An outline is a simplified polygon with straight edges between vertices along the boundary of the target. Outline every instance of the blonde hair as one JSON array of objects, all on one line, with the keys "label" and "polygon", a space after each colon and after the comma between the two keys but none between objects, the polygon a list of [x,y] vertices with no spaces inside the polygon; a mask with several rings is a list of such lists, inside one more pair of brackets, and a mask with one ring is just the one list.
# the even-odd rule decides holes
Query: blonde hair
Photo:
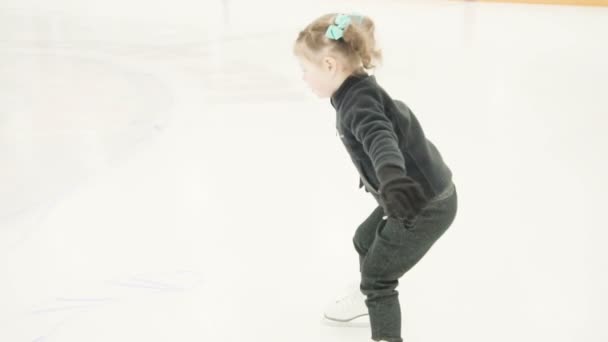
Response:
[{"label": "blonde hair", "polygon": [[342,39],[334,40],[326,37],[326,32],[329,26],[333,24],[338,13],[332,13],[321,16],[308,25],[305,29],[300,32],[294,44],[294,54],[305,57],[309,60],[313,62],[319,63],[321,53],[331,53],[339,55],[347,64],[351,72],[363,72],[375,68],[377,63],[381,62],[382,55],[381,50],[377,49],[374,34],[375,26],[372,20],[368,17],[361,17],[362,20],[353,19],[349,25],[345,28]]}]

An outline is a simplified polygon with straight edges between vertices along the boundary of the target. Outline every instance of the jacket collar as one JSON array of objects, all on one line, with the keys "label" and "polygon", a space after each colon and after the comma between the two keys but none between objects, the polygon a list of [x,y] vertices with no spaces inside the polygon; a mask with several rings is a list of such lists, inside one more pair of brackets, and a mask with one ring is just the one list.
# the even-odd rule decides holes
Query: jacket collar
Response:
[{"label": "jacket collar", "polygon": [[341,105],[347,92],[352,86],[360,81],[370,77],[373,81],[375,76],[371,76],[366,73],[362,73],[360,74],[353,74],[349,75],[339,87],[332,95],[330,99],[332,106],[336,109]]}]

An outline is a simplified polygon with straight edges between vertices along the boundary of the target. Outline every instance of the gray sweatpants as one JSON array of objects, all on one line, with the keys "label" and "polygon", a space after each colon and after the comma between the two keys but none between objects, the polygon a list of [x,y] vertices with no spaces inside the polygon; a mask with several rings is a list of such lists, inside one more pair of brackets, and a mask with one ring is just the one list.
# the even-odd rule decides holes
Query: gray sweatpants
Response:
[{"label": "gray sweatpants", "polygon": [[453,183],[447,190],[433,199],[410,226],[390,218],[383,220],[384,211],[379,205],[358,228],[353,238],[355,248],[359,255],[361,279],[360,290],[367,296],[366,303],[368,309],[371,328],[372,339],[377,341],[382,340],[393,342],[402,342],[401,331],[401,314],[397,291],[398,279],[414,266],[449,227],[455,219],[457,208],[457,193]]}]

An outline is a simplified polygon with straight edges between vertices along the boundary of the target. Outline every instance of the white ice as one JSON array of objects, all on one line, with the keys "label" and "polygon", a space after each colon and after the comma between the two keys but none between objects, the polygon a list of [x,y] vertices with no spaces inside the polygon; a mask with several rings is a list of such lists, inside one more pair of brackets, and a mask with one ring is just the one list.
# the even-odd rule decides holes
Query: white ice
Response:
[{"label": "white ice", "polygon": [[608,8],[439,1],[185,1],[80,1],[4,0],[0,6],[0,341],[272,341],[309,342],[370,341],[370,329],[329,327],[321,323],[322,308],[348,284],[358,280],[358,260],[351,240],[357,226],[374,208],[374,199],[358,188],[357,173],[336,134],[334,110],[326,99],[316,99],[303,83],[290,47],[299,30],[317,16],[330,11],[354,11],[372,16],[385,59],[375,76],[388,92],[410,106],[452,170],[461,201],[455,223],[416,267],[403,277],[399,287],[405,341],[579,341],[607,341],[608,226],[605,213],[608,184]]}]

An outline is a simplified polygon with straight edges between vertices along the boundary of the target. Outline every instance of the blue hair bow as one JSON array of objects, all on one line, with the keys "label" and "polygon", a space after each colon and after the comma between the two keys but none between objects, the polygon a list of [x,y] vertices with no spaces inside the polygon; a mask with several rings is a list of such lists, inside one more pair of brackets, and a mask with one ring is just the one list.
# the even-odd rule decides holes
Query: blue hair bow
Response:
[{"label": "blue hair bow", "polygon": [[345,30],[351,22],[353,18],[359,23],[362,23],[363,17],[359,15],[354,15],[338,14],[335,19],[333,24],[329,26],[326,32],[326,37],[333,40],[338,40],[342,38]]}]

